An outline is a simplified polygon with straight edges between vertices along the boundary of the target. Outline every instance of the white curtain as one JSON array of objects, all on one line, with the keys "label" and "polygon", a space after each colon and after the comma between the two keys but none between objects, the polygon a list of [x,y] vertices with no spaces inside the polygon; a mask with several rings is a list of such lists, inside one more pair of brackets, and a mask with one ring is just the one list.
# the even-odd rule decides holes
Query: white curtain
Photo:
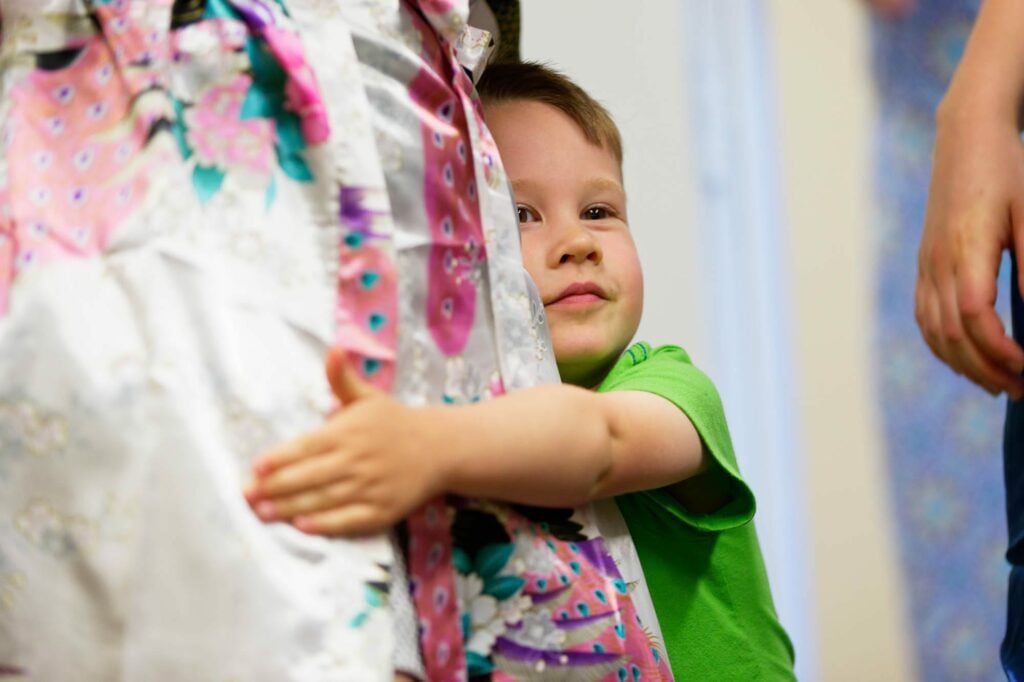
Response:
[{"label": "white curtain", "polygon": [[692,148],[695,160],[698,239],[704,255],[705,313],[712,351],[707,364],[722,394],[741,466],[758,499],[757,526],[779,616],[795,644],[798,679],[811,681],[817,668],[813,618],[813,595],[802,448],[801,444],[787,258],[787,229],[778,175],[781,168],[768,11],[760,0],[686,0],[682,20],[691,107]]}]

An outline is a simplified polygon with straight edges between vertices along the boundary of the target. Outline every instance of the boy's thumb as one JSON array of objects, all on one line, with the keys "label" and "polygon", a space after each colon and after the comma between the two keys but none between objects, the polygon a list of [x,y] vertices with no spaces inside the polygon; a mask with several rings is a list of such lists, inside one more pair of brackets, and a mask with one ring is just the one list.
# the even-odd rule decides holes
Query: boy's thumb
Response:
[{"label": "boy's thumb", "polygon": [[344,350],[334,347],[328,350],[326,361],[326,374],[333,393],[343,406],[370,395],[376,391],[372,385],[365,382],[351,362]]}]

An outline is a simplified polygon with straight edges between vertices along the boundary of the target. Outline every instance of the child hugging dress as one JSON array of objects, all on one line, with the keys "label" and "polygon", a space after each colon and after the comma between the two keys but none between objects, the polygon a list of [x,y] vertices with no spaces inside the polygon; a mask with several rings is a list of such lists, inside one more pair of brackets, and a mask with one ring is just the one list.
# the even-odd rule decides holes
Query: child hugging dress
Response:
[{"label": "child hugging dress", "polygon": [[[412,404],[473,401],[556,378],[543,323],[520,262],[514,213],[493,142],[480,121],[468,75],[486,57],[486,37],[466,27],[467,3],[441,0],[4,0],[0,10],[0,674],[19,680],[385,680],[415,627],[394,622],[391,605],[409,599],[386,536],[350,541],[304,535],[286,524],[263,524],[251,513],[240,492],[256,454],[319,424],[333,406],[321,363],[328,345],[343,346],[366,378]],[[504,506],[452,499],[435,503],[410,518],[409,557],[428,679],[526,679],[552,665],[581,671],[564,679],[621,679],[664,672],[585,510],[565,512],[561,525]],[[458,540],[464,520],[483,518],[491,533]]]}]

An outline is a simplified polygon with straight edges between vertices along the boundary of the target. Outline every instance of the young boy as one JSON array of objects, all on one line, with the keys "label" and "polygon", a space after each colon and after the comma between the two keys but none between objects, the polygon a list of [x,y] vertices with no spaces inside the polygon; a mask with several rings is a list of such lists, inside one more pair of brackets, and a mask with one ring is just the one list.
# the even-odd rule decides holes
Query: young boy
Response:
[{"label": "young boy", "polygon": [[360,382],[338,353],[329,358],[328,373],[344,409],[322,429],[262,458],[248,495],[261,519],[288,519],[305,532],[353,534],[384,528],[435,495],[449,493],[543,506],[570,506],[615,496],[636,546],[676,679],[792,679],[792,649],[775,615],[751,518],[755,501],[738,473],[720,401],[713,386],[679,347],[630,343],[640,321],[643,287],[639,261],[628,227],[618,131],[606,111],[576,85],[546,67],[530,64],[492,66],[479,85],[489,123],[516,195],[525,265],[540,291],[563,384],[526,389],[488,402],[458,407],[408,408]]}]

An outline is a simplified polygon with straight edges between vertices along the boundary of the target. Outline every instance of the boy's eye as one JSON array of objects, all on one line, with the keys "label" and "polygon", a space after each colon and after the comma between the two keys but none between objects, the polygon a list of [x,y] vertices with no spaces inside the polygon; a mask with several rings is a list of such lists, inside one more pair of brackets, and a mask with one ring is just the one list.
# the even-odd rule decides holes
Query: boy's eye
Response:
[{"label": "boy's eye", "polygon": [[518,220],[520,224],[532,222],[536,222],[538,219],[535,213],[530,209],[524,206],[520,205],[516,207]]},{"label": "boy's eye", "polygon": [[584,210],[582,217],[587,220],[602,220],[611,217],[611,212],[608,208],[600,206],[593,206]]}]

